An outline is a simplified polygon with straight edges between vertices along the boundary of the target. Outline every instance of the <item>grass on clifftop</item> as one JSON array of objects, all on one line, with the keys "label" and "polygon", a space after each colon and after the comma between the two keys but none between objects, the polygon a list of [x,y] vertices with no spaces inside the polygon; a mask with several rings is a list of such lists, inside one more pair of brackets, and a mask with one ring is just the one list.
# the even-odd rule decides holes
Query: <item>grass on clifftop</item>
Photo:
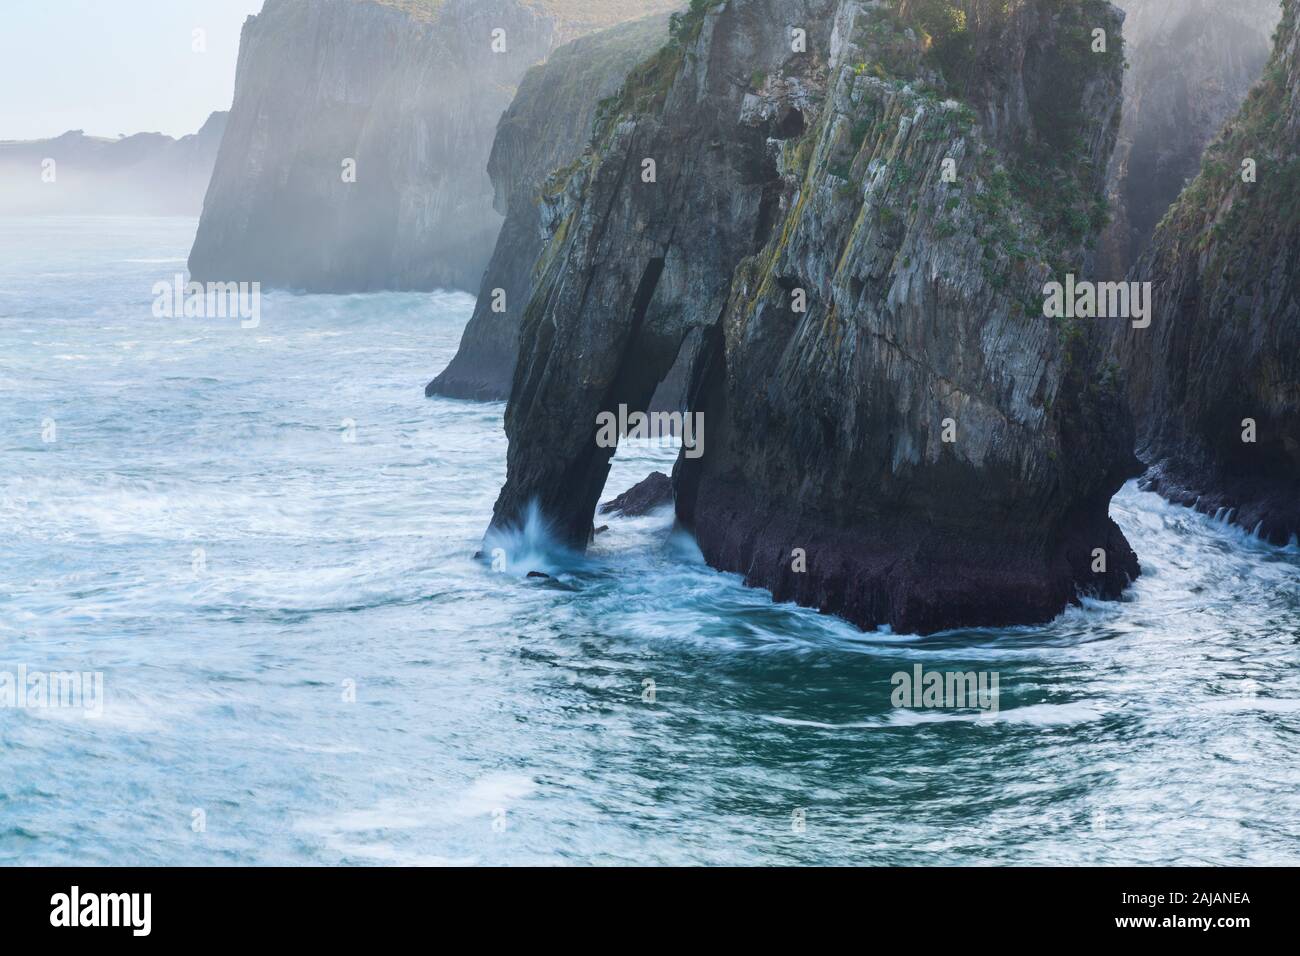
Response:
[{"label": "grass on clifftop", "polygon": [[681,9],[686,6],[686,0],[522,0],[523,5],[543,11],[566,23],[589,29],[599,29],[652,15]]},{"label": "grass on clifftop", "polygon": [[399,10],[415,19],[430,21],[435,21],[446,0],[360,0],[360,2],[371,2]]},{"label": "grass on clifftop", "polygon": [[[655,14],[672,11],[685,7],[687,0],[519,0],[520,5],[552,16],[570,29],[564,31],[570,35],[592,31]],[[428,21],[436,20],[448,0],[357,0],[357,2],[371,2],[399,10],[416,19]]]}]

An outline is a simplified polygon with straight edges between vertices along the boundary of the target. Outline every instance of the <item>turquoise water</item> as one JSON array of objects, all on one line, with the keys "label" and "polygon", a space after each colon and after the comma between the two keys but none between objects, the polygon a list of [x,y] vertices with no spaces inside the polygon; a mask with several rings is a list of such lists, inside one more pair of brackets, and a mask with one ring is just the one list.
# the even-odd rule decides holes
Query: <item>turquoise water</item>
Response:
[{"label": "turquoise water", "polygon": [[[500,406],[423,398],[422,385],[450,359],[473,303],[467,295],[265,296],[257,329],[226,319],[154,319],[152,285],[183,270],[193,219],[0,221],[0,671],[92,671],[104,674],[104,711],[96,719],[74,709],[0,708],[0,861],[43,864],[726,863],[1300,863],[1300,662],[1300,557],[1128,486],[1113,508],[1147,570],[1125,603],[1072,609],[1047,627],[916,636],[861,633],[833,619],[784,605],[707,568],[667,515],[614,520],[584,561],[557,552],[540,532],[506,545],[514,560],[504,574],[472,560],[505,470]],[[999,713],[891,707],[891,676],[920,662],[926,670],[997,672]],[[621,449],[609,495],[672,462],[670,449]]]}]

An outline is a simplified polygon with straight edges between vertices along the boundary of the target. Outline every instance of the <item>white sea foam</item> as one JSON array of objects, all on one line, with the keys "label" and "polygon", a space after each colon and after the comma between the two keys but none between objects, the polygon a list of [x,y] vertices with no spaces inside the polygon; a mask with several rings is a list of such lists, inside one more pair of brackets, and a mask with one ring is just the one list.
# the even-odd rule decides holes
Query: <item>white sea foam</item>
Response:
[{"label": "white sea foam", "polygon": [[[814,851],[822,863],[934,861],[1009,863],[1296,863],[1294,833],[1277,826],[1277,809],[1300,781],[1292,758],[1300,623],[1300,557],[1127,485],[1111,507],[1145,568],[1123,603],[1085,601],[1044,626],[914,635],[869,632],[744,586],[742,576],[713,572],[668,509],[643,518],[613,518],[584,557],[560,549],[538,513],[498,539],[523,559],[495,574],[484,534],[506,471],[501,405],[423,397],[423,384],[452,358],[473,301],[463,294],[266,295],[258,340],[195,326],[181,334],[145,320],[150,265],[121,259],[182,257],[193,238],[193,221],[117,221],[0,223],[0,287],[21,292],[0,317],[0,352],[6,360],[0,431],[11,443],[0,461],[0,639],[9,664],[105,674],[105,713],[97,722],[1,713],[0,832],[25,835],[0,845],[0,862],[61,863],[83,859],[88,826],[105,861],[161,863],[721,863],[795,862]],[[940,671],[997,671],[1000,714],[891,709],[889,675],[916,663]],[[625,445],[614,458],[604,500],[673,465],[673,451]],[[1097,842],[1086,828],[1098,804],[1125,840]],[[1236,808],[1178,825],[1230,792]],[[808,834],[788,840],[791,810],[808,809]],[[58,421],[58,443],[41,442],[42,419]],[[44,268],[83,277],[54,283],[33,276]],[[206,812],[206,833],[189,830],[193,810]],[[1046,805],[1068,822],[1037,826]],[[342,420],[356,422],[355,442],[343,441]]]}]

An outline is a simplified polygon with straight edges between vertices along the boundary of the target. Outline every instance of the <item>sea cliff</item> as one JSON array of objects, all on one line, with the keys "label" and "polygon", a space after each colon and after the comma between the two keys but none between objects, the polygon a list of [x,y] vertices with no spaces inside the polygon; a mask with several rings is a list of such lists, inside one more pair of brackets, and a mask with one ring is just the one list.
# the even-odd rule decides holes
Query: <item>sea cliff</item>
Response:
[{"label": "sea cliff", "polygon": [[425,394],[481,400],[507,399],[517,355],[519,328],[534,285],[535,269],[549,238],[541,223],[542,187],[553,172],[573,165],[587,145],[598,103],[618,90],[629,70],[664,43],[668,28],[667,16],[655,16],[615,27],[574,41],[557,50],[546,63],[532,68],[525,76],[514,99],[499,123],[486,168],[494,186],[494,207],[505,219],[483,278],[474,312],[453,361],[428,386]]},{"label": "sea cliff", "polygon": [[579,35],[670,5],[662,0],[590,0],[584,3],[532,0],[267,0],[261,13],[248,19],[242,32],[234,102],[189,263],[195,279],[254,281],[303,290],[331,292],[445,287],[477,291],[501,225],[486,167],[496,125],[526,71],[558,46]]}]

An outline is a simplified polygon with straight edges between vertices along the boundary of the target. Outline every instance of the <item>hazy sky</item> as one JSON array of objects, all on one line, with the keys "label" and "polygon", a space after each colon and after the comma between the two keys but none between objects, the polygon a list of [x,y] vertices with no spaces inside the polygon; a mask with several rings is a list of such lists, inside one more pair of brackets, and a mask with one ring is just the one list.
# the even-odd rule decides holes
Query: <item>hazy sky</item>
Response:
[{"label": "hazy sky", "polygon": [[[54,136],[71,129],[84,129],[88,134],[108,136],[156,130],[176,137],[196,131],[212,111],[228,109],[232,99],[240,30],[246,17],[261,10],[262,0],[5,0],[0,38],[0,139],[33,139]],[[206,53],[194,52],[193,30],[206,31]]]}]

